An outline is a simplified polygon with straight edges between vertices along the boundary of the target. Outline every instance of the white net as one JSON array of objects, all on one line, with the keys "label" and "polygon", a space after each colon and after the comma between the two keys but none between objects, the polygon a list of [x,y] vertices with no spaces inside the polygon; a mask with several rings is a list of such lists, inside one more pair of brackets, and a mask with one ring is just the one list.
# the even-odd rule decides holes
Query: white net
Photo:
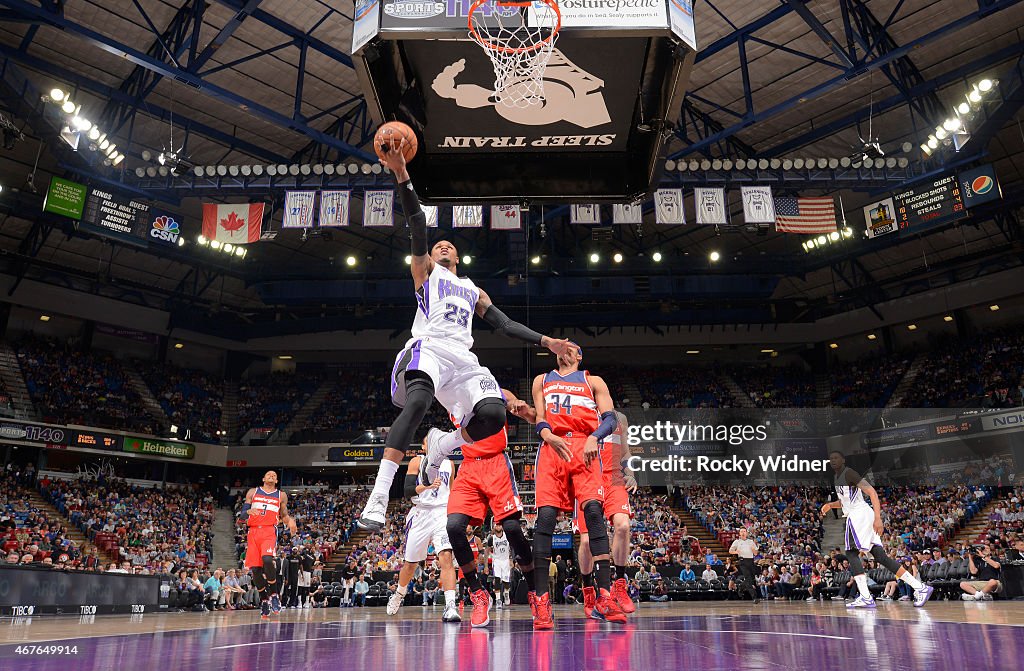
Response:
[{"label": "white net", "polygon": [[495,73],[494,96],[498,103],[507,107],[524,108],[544,102],[544,72],[553,50],[559,33],[560,17],[555,0],[536,0],[525,7],[526,3],[501,4],[495,0],[474,3],[469,20],[470,36],[489,56]]}]

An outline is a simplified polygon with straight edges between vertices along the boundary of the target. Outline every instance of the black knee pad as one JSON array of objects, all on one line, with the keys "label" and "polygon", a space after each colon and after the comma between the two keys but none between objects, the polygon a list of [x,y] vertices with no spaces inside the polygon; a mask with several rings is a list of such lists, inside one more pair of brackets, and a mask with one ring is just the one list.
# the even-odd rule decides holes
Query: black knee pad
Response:
[{"label": "black knee pad", "polygon": [[552,537],[557,521],[558,509],[551,506],[544,506],[539,508],[536,523],[534,529],[534,538],[533,553],[536,558],[550,560],[552,547]]},{"label": "black knee pad", "polygon": [[870,552],[878,564],[882,565],[894,574],[900,569],[900,565],[886,554],[884,550],[881,546],[876,545],[872,547]]},{"label": "black knee pad", "polygon": [[474,563],[473,552],[466,531],[467,526],[471,520],[466,514],[450,514],[447,519],[446,530],[453,552],[456,562],[459,566],[463,566]]},{"label": "black knee pad", "polygon": [[406,402],[399,415],[392,424],[385,442],[385,446],[405,453],[413,439],[415,433],[434,400],[434,387],[430,378],[418,371],[409,371],[406,375]]},{"label": "black knee pad", "polygon": [[608,554],[610,550],[603,508],[599,501],[587,501],[583,508],[584,518],[588,529],[589,539],[589,545],[592,556],[596,557]]},{"label": "black knee pad", "polygon": [[504,401],[498,398],[484,398],[473,407],[473,416],[465,427],[466,433],[474,442],[491,436],[502,430],[506,423],[506,409]]},{"label": "black knee pad", "polygon": [[272,583],[276,582],[277,578],[277,569],[274,557],[268,555],[262,557],[263,568],[263,572],[267,582]]},{"label": "black knee pad", "polygon": [[863,563],[860,558],[858,550],[854,549],[852,550],[847,550],[845,554],[849,562],[850,562],[851,576],[856,576],[864,573]]},{"label": "black knee pad", "polygon": [[518,558],[519,563],[524,566],[528,566],[533,563],[533,553],[529,541],[527,540],[519,522],[520,518],[518,514],[513,517],[502,520],[501,525],[508,540],[514,556]]}]

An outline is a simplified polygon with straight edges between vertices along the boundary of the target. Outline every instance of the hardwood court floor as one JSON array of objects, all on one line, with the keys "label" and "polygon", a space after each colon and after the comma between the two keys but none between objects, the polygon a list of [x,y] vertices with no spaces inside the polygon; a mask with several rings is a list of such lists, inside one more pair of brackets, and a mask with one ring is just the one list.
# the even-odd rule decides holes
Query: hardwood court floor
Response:
[{"label": "hardwood court floor", "polygon": [[[556,631],[534,634],[526,605],[492,613],[492,622],[485,630],[440,622],[441,608],[404,607],[397,617],[387,618],[383,608],[288,610],[264,623],[254,611],[85,617],[56,616],[0,619],[0,669],[64,670],[193,671],[258,669],[268,671],[451,669],[473,671],[676,670],[772,669],[778,671],[838,668],[980,671],[1017,668],[1024,657],[1024,602],[934,602],[919,610],[907,603],[879,603],[878,610],[849,612],[840,602],[810,603],[693,602],[643,605],[626,626],[584,620],[578,608],[556,607]],[[78,652],[59,655],[30,649],[33,644],[75,646]]]}]

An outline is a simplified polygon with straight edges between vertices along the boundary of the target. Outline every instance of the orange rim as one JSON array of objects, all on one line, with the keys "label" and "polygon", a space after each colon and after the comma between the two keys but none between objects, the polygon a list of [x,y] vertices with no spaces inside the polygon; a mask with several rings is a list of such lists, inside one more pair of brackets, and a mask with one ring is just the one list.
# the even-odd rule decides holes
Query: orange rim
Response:
[{"label": "orange rim", "polygon": [[[561,15],[555,0],[543,0],[544,4],[551,8],[555,13],[557,21],[555,26],[547,37],[530,46],[518,48],[513,48],[494,43],[480,36],[474,25],[473,18],[477,11],[490,0],[476,0],[470,7],[468,22],[469,33],[472,38],[486,50],[502,53],[527,53],[539,50],[553,40],[560,30],[561,24]],[[500,7],[512,7],[529,8],[532,2],[512,2],[505,0],[495,0],[494,4]]]}]

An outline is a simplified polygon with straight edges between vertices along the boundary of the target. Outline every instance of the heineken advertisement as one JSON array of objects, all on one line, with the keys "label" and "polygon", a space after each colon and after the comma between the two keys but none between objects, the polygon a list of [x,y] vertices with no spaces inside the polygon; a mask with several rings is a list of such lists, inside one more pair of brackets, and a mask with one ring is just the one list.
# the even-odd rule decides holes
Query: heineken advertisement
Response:
[{"label": "heineken advertisement", "polygon": [[184,459],[193,459],[195,454],[195,446],[190,443],[164,441],[153,439],[125,436],[123,444],[123,451]]}]

